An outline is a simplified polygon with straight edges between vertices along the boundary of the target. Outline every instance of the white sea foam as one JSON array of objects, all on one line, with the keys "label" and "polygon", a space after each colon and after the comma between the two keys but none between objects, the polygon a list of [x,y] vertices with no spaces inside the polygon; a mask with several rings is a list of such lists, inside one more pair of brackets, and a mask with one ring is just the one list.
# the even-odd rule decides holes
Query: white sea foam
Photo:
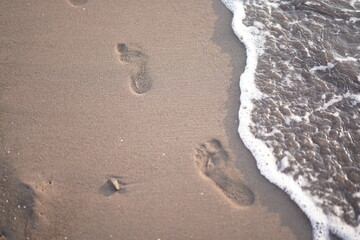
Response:
[{"label": "white sea foam", "polygon": [[323,111],[327,109],[331,106],[345,99],[351,99],[357,102],[360,102],[360,95],[358,94],[351,94],[348,92],[342,95],[336,95],[330,99],[330,100],[323,104],[324,105],[319,108],[315,110],[318,111],[322,110]]},{"label": "white sea foam", "polygon": [[311,6],[312,5],[321,6],[321,4],[317,2],[310,1],[306,1],[305,3],[306,5],[310,5]]},{"label": "white sea foam", "polygon": [[[337,217],[330,215],[325,215],[321,208],[316,204],[322,201],[302,190],[301,186],[307,185],[306,179],[300,177],[295,181],[292,177],[280,171],[288,165],[290,160],[287,156],[281,160],[281,168],[277,166],[275,157],[271,148],[266,145],[263,141],[255,137],[249,128],[257,124],[252,122],[251,115],[253,108],[253,100],[262,98],[263,96],[255,84],[255,73],[257,68],[258,60],[261,56],[266,38],[267,34],[263,32],[261,24],[257,23],[253,26],[246,26],[243,22],[246,16],[244,5],[250,3],[245,0],[221,0],[234,14],[232,24],[233,30],[240,40],[245,45],[247,53],[247,57],[245,70],[240,79],[241,97],[240,95],[241,106],[239,112],[239,126],[238,131],[245,145],[252,153],[256,159],[259,170],[269,181],[275,184],[285,191],[299,206],[308,217],[311,222],[313,229],[313,240],[325,240],[329,239],[329,231],[345,239],[360,239],[360,227],[355,228],[346,224]],[[330,63],[326,66],[317,66],[313,67],[312,71],[330,69],[335,66]],[[324,106],[326,108],[342,99],[342,97],[338,97],[326,102]],[[295,121],[300,120],[295,116],[291,116],[288,121]],[[358,100],[358,96],[342,96]],[[271,12],[272,6],[268,5],[268,11]],[[269,1],[275,4],[279,1]],[[352,1],[353,5],[356,2]],[[249,2],[256,4],[252,1]]]},{"label": "white sea foam", "polygon": [[350,0],[349,4],[354,8],[355,8],[355,3],[359,1],[360,0]]},{"label": "white sea foam", "polygon": [[334,55],[334,59],[340,62],[352,61],[355,62],[357,61],[357,59],[353,57],[347,56],[346,57],[339,55],[335,53],[334,52],[335,57]]},{"label": "white sea foam", "polygon": [[334,68],[334,64],[330,63],[329,63],[325,66],[315,66],[310,69],[311,72],[320,71],[326,71],[326,70]]}]

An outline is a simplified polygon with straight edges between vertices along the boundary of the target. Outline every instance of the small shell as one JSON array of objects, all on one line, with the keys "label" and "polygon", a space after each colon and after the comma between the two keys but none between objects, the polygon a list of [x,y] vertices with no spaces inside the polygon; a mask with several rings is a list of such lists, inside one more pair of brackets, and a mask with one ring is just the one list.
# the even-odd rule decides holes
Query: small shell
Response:
[{"label": "small shell", "polygon": [[117,191],[119,191],[121,189],[121,185],[120,184],[116,178],[110,178],[110,180],[109,180],[112,185],[115,189]]}]

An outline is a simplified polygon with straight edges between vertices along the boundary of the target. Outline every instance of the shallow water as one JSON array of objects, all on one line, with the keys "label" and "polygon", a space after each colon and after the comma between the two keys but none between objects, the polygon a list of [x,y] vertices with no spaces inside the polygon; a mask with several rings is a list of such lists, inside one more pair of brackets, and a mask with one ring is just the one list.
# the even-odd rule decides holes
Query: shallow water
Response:
[{"label": "shallow water", "polygon": [[338,0],[333,1],[275,0],[262,1],[258,0],[223,0],[226,6],[234,12],[233,27],[234,31],[247,48],[247,67],[240,80],[241,94],[240,120],[239,133],[244,142],[256,158],[259,169],[269,180],[285,190],[304,211],[312,223],[314,231],[314,239],[328,239],[329,231],[345,239],[360,239],[360,51],[360,2],[355,0],[350,1]]}]

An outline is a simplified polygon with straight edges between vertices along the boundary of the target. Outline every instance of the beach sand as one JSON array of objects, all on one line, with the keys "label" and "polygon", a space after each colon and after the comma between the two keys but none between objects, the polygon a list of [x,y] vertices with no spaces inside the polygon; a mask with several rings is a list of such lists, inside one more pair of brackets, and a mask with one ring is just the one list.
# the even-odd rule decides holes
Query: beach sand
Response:
[{"label": "beach sand", "polygon": [[311,239],[311,227],[309,221],[287,195],[260,175],[255,160],[238,137],[239,78],[245,66],[246,57],[245,50],[231,30],[231,13],[219,0],[165,1],[140,1],[32,0],[2,1],[0,11],[1,26],[0,67],[1,74],[0,89],[1,132],[0,185],[0,239],[57,239],[95,240],[102,239],[288,239]]}]

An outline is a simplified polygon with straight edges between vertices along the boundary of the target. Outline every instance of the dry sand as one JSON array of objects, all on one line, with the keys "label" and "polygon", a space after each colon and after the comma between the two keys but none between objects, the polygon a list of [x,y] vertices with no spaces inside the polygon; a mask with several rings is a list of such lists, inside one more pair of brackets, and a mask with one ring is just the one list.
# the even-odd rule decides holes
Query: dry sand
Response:
[{"label": "dry sand", "polygon": [[239,100],[238,80],[245,64],[245,50],[233,33],[231,27],[231,14],[219,0],[172,1],[168,0],[144,1],[130,1],[108,0],[104,1],[80,0],[69,2],[62,0],[3,0],[0,9],[1,132],[0,185],[0,231],[4,239],[20,240],[25,239],[73,239],[77,240],[126,239],[311,239],[311,227],[305,216],[284,193],[261,176],[251,155],[244,147],[237,133]]}]

